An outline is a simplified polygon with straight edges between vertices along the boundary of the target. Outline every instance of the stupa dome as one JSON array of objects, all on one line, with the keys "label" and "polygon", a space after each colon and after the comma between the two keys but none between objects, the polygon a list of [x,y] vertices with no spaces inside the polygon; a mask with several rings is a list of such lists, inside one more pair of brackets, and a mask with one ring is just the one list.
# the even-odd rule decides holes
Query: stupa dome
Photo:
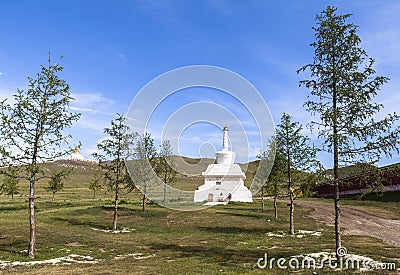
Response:
[{"label": "stupa dome", "polygon": [[78,147],[76,147],[73,152],[68,159],[73,160],[86,161],[86,159],[82,156]]}]

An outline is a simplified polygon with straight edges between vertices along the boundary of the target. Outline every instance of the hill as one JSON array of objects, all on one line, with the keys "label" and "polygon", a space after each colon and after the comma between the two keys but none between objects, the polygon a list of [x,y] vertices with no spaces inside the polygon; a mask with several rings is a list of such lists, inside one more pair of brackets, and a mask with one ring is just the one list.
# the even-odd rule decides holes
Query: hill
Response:
[{"label": "hill", "polygon": [[[69,169],[72,171],[64,181],[64,190],[56,194],[56,199],[59,198],[67,200],[72,196],[79,194],[85,198],[92,198],[92,192],[89,188],[90,183],[96,173],[101,173],[97,163],[72,160],[59,160],[57,161],[40,164],[48,175],[55,171],[59,171],[63,169]],[[205,182],[201,174],[201,172],[205,171],[208,165],[214,163],[214,159],[205,158],[201,159],[185,157],[176,157],[175,161],[184,161],[185,164],[184,171],[189,171],[188,176],[178,172],[176,178],[172,185],[173,187],[181,190],[190,191],[194,191]],[[249,187],[257,170],[259,160],[244,164],[239,164],[246,175],[245,185]],[[36,195],[40,197],[47,197],[51,194],[43,188],[47,186],[48,179],[40,179],[36,185]],[[22,196],[28,195],[29,185],[27,181],[21,180],[19,184],[19,189]],[[104,199],[109,197],[109,196],[104,189],[102,192],[98,192],[97,196]]]}]

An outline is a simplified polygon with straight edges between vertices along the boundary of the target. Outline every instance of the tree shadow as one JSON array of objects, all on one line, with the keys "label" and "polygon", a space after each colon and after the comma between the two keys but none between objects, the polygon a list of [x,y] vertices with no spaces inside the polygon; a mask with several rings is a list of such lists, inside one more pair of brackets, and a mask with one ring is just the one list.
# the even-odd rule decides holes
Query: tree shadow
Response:
[{"label": "tree shadow", "polygon": [[89,221],[85,219],[86,220],[82,220],[70,218],[54,217],[53,220],[67,223],[72,226],[83,226],[90,227],[107,230],[108,229],[110,229],[111,220],[110,223],[106,225],[104,224],[100,224],[99,222]]},{"label": "tree shadow", "polygon": [[155,243],[149,244],[153,250],[166,250],[177,254],[182,257],[200,257],[203,261],[218,262],[230,262],[239,264],[245,262],[251,262],[255,264],[259,258],[263,256],[263,252],[250,249],[246,248],[222,248],[197,245],[179,245],[175,244]]},{"label": "tree shadow", "polygon": [[266,218],[264,217],[266,216],[261,213],[243,213],[231,212],[217,211],[216,214],[232,216],[243,217],[250,218],[261,219]]},{"label": "tree shadow", "polygon": [[268,227],[268,230],[264,227],[260,227],[256,228],[255,227],[249,228],[238,227],[232,226],[225,226],[215,227],[205,226],[201,226],[197,228],[200,230],[205,231],[212,233],[231,234],[264,234],[269,231],[279,230],[279,228],[277,227]]},{"label": "tree shadow", "polygon": [[262,210],[261,207],[261,203],[260,205],[260,209],[252,207],[247,207],[233,206],[229,206],[229,203],[228,205],[223,207],[223,208],[220,209],[223,210],[233,210],[237,211],[235,210],[244,211],[257,211]]},{"label": "tree shadow", "polygon": [[[11,242],[1,242],[0,245],[0,251],[5,252],[9,252],[16,255],[26,255],[26,252],[23,252],[19,250],[22,248],[27,248],[28,245],[26,240],[14,240]],[[8,238],[7,240],[9,240]]]}]

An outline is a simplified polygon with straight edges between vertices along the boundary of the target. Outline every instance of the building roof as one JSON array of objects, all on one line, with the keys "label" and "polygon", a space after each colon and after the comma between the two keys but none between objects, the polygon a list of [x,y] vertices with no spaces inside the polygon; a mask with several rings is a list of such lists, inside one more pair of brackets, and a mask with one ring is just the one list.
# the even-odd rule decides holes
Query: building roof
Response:
[{"label": "building roof", "polygon": [[207,168],[207,170],[201,174],[205,177],[208,176],[230,176],[241,177],[245,178],[245,174],[242,171],[239,165],[235,164],[225,165],[227,164],[210,164]]},{"label": "building roof", "polygon": [[[339,189],[341,193],[346,193],[360,194],[364,192],[369,186],[374,186],[378,182],[388,190],[395,190],[397,188],[390,188],[388,187],[400,186],[400,163],[394,164],[378,168],[374,166],[369,166],[370,170],[366,169],[362,170],[356,169],[352,166],[347,169],[352,171],[352,173],[348,173],[341,177],[339,184]],[[323,182],[316,187],[317,196],[321,197],[334,195],[334,188],[332,183],[327,183]]]}]

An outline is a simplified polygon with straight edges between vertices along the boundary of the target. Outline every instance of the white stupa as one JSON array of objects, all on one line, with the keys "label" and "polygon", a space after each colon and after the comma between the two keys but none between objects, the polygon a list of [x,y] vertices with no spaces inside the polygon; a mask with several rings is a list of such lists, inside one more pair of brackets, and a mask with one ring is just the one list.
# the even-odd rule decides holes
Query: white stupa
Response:
[{"label": "white stupa", "polygon": [[207,204],[211,204],[226,203],[230,201],[252,202],[252,193],[244,184],[245,175],[242,171],[239,165],[234,163],[235,157],[235,153],[228,150],[228,129],[226,125],[223,130],[223,142],[222,151],[218,151],[216,154],[216,160],[215,164],[210,164],[202,174],[204,178],[204,184],[198,187],[198,190],[195,191],[194,198],[194,202],[207,202]]},{"label": "white stupa", "polygon": [[84,158],[80,152],[79,148],[77,146],[72,153],[71,154],[71,155],[64,159],[67,159],[65,160],[81,161],[88,161],[88,160]]},{"label": "white stupa", "polygon": [[[60,162],[64,162],[64,164],[67,164],[71,162],[79,162],[84,165],[91,165],[96,163],[96,161],[88,159],[85,158],[80,152],[79,147],[75,147],[75,148],[71,154],[57,158],[56,159],[51,161],[51,162],[55,161]],[[68,163],[65,163],[66,162]]]}]

